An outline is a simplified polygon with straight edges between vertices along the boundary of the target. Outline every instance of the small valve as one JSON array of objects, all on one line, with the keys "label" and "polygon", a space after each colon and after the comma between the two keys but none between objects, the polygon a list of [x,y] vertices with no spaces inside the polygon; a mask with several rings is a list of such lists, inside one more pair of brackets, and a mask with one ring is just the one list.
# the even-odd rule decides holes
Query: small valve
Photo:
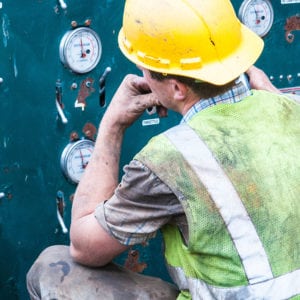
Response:
[{"label": "small valve", "polygon": [[63,192],[59,190],[57,193],[56,197],[57,215],[58,221],[61,227],[63,233],[66,234],[68,231],[67,227],[65,225],[63,217],[64,213],[65,203],[64,198],[64,194]]},{"label": "small valve", "polygon": [[67,7],[67,5],[64,0],[59,0],[59,3],[62,9],[66,9]]},{"label": "small valve", "polygon": [[105,105],[105,87],[106,79],[107,75],[111,72],[111,67],[107,67],[99,79],[99,103],[100,107],[104,107]]},{"label": "small valve", "polygon": [[56,109],[57,107],[58,114],[63,124],[69,123],[63,111],[62,94],[62,84],[59,78],[56,82],[56,88],[55,86],[56,92],[56,101],[55,99],[56,105]]}]

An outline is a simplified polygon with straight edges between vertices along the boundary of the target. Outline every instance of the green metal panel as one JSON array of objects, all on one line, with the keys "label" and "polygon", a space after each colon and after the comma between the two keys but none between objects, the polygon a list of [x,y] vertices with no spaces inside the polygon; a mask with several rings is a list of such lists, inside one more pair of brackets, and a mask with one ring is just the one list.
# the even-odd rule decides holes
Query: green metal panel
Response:
[{"label": "green metal panel", "polygon": [[[117,36],[120,27],[124,1],[110,0],[70,1],[66,0],[67,9],[62,9],[60,3],[54,0],[16,1],[8,0],[0,3],[1,28],[0,33],[0,77],[3,81],[0,85],[0,192],[5,194],[0,200],[0,299],[28,299],[25,284],[25,275],[30,266],[39,253],[46,247],[53,244],[69,244],[68,235],[63,233],[56,217],[56,193],[61,190],[65,196],[65,223],[68,228],[70,221],[71,198],[76,186],[67,181],[62,174],[60,166],[60,155],[69,141],[71,132],[76,131],[80,137],[84,135],[82,131],[86,123],[90,123],[97,127],[111,97],[126,73],[139,71],[131,63],[127,62],[118,49]],[[272,1],[275,14],[274,24],[270,32],[265,38],[266,46],[263,54],[257,65],[265,69],[269,76],[274,76],[274,82],[279,88],[299,86],[299,52],[300,34],[296,30],[293,44],[286,41],[284,27],[287,19],[300,13],[300,4],[291,4],[283,5],[278,1]],[[65,32],[71,29],[71,22],[75,21],[82,26],[88,19],[92,21],[90,27],[98,33],[102,42],[102,57],[96,68],[87,74],[75,74],[63,66],[59,58],[59,43]],[[179,116],[171,113],[168,118],[162,119],[156,125],[157,116],[145,113],[137,123],[127,131],[121,162],[123,166],[143,146],[150,137],[179,122]],[[145,274],[155,275],[170,280],[162,263],[162,256],[158,254],[161,250],[161,240],[159,236],[147,246],[136,247],[140,254],[139,262],[146,263]],[[81,89],[81,84],[88,78],[94,80],[93,89],[89,89],[84,111],[73,106]],[[68,123],[64,125],[58,117],[55,101],[55,85],[59,78],[62,84],[62,100]],[[99,79],[107,66],[112,68],[106,79],[106,103],[103,107],[99,105]],[[118,263],[125,264],[127,253],[117,259]],[[232,1],[237,11],[241,1]]]}]

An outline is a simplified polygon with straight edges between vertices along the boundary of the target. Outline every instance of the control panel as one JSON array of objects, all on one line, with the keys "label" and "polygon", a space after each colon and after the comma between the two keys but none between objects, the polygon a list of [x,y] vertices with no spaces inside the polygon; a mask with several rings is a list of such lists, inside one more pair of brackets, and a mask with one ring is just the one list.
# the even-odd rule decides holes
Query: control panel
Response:
[{"label": "control panel", "polygon": [[[70,217],[73,195],[92,153],[99,123],[116,89],[127,73],[141,74],[137,68],[125,59],[118,48],[117,37],[121,26],[124,1],[112,0],[69,1],[65,0],[28,1],[0,2],[0,107],[1,115],[0,138],[0,293],[0,299],[28,299],[25,283],[25,275],[33,261],[44,248],[53,244],[69,244]],[[265,48],[256,65],[264,70],[274,84],[284,92],[300,94],[300,0],[231,0],[240,21],[264,39]],[[160,118],[154,108],[146,111],[125,135],[121,162],[122,166],[129,162],[136,152],[140,150],[151,137],[178,123],[181,116],[170,112],[167,118]],[[151,243],[133,249],[119,258],[118,263],[143,273],[169,280],[161,254],[161,239],[159,235]]]}]

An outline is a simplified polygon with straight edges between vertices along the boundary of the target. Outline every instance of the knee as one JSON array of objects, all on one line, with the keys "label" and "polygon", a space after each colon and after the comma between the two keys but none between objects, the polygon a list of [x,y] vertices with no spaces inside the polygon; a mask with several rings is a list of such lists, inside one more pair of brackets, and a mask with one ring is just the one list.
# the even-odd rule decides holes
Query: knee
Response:
[{"label": "knee", "polygon": [[34,300],[41,299],[41,292],[40,287],[54,279],[52,278],[58,276],[54,271],[56,265],[64,265],[69,266],[72,260],[69,253],[69,246],[56,245],[58,246],[51,246],[42,251],[41,253],[33,263],[26,275],[26,279],[27,289],[31,299]]},{"label": "knee", "polygon": [[72,260],[71,259],[69,252],[69,248],[68,246],[58,245],[54,245],[56,246],[51,246],[42,251],[41,253],[33,263],[27,274],[27,280],[31,281],[36,279],[37,277],[42,276],[42,273],[46,271],[51,265],[51,264],[56,263],[59,261],[64,261],[68,262]]}]

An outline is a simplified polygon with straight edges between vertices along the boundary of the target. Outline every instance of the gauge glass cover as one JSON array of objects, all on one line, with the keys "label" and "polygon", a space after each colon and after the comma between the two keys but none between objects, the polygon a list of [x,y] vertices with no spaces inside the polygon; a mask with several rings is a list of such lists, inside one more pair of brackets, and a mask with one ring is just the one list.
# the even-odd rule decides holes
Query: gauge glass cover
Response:
[{"label": "gauge glass cover", "polygon": [[95,31],[88,27],[80,27],[73,30],[67,31],[61,40],[59,48],[59,53],[61,62],[68,68],[77,73],[85,73],[89,72],[95,68],[100,60],[102,52],[101,42],[99,37]]},{"label": "gauge glass cover", "polygon": [[69,143],[64,149],[62,153],[60,162],[63,173],[68,180],[73,183],[77,184],[80,180],[80,179],[83,174],[85,169],[88,164],[94,148],[94,141],[84,139]]},{"label": "gauge glass cover", "polygon": [[245,0],[240,7],[238,15],[242,23],[245,25],[261,37],[264,37],[270,30],[272,26],[274,18],[274,13],[272,5],[269,0]]}]

